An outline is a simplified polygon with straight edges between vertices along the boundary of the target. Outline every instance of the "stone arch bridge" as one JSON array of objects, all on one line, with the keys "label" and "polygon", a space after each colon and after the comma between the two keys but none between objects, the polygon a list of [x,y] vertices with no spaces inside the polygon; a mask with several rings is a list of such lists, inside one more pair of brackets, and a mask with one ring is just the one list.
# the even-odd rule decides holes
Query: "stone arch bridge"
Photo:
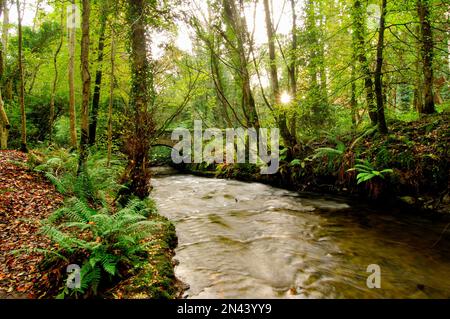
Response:
[{"label": "stone arch bridge", "polygon": [[[167,130],[165,131],[164,131],[153,141],[151,146],[154,147],[160,146],[165,147],[172,148],[179,142],[177,141],[172,140],[172,136],[173,130]],[[191,136],[193,136],[194,132],[194,130],[190,130]],[[226,130],[221,130],[224,135],[226,134]]]}]

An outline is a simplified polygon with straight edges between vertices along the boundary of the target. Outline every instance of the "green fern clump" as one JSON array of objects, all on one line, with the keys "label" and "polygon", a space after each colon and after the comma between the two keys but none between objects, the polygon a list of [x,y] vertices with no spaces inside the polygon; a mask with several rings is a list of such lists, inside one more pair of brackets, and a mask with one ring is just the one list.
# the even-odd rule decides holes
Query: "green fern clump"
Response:
[{"label": "green fern clump", "polygon": [[327,159],[327,169],[332,172],[335,168],[335,167],[340,161],[344,155],[346,151],[346,146],[343,142],[337,141],[337,145],[336,148],[326,147],[319,148],[315,150],[314,155],[308,160],[313,160],[325,158]]},{"label": "green fern clump", "polygon": [[386,179],[385,178],[386,175],[394,173],[395,172],[391,169],[386,169],[379,171],[374,168],[370,163],[366,161],[358,160],[359,164],[355,165],[355,167],[347,171],[349,172],[356,171],[360,174],[357,175],[357,183],[358,185],[362,183],[367,182],[377,177],[382,179]]},{"label": "green fern clump", "polygon": [[100,152],[92,155],[89,159],[87,169],[78,175],[78,156],[70,153],[66,150],[58,150],[46,154],[46,159],[43,164],[35,167],[35,171],[39,172],[45,175],[48,180],[52,182],[60,193],[67,196],[75,196],[84,200],[100,201],[106,194],[110,195],[117,194],[123,186],[118,183],[118,177],[123,171],[123,166],[121,162],[117,160],[111,161],[111,165],[107,166],[107,161],[103,158]]},{"label": "green fern clump", "polygon": [[[105,205],[100,209],[94,209],[83,200],[76,198],[72,198],[67,201],[65,206],[51,215],[42,227],[42,233],[51,239],[58,249],[51,255],[64,256],[81,267],[81,288],[72,290],[65,286],[58,297],[63,298],[68,295],[77,297],[84,296],[96,295],[101,284],[107,285],[123,275],[128,270],[136,267],[146,260],[148,247],[152,243],[149,239],[156,230],[160,227],[159,223],[149,220],[147,216],[154,212],[153,201],[130,200],[125,207],[115,210]],[[72,260],[73,256],[77,256],[83,260]]]}]

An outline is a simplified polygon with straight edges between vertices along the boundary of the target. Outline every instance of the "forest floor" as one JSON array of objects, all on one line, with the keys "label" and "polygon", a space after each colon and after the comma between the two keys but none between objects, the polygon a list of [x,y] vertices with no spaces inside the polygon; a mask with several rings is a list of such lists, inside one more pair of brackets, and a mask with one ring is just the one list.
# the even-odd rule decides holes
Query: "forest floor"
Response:
[{"label": "forest floor", "polygon": [[[45,275],[39,272],[37,268],[43,258],[43,254],[29,251],[50,248],[50,241],[43,236],[39,234],[40,221],[45,219],[63,203],[63,196],[56,191],[54,186],[39,174],[29,170],[26,165],[28,155],[15,151],[0,151],[0,284],[0,299],[11,298],[36,298],[38,293],[35,289],[37,283],[46,280]],[[15,256],[14,251],[18,251]]]},{"label": "forest floor", "polygon": [[[55,278],[60,278],[62,271],[58,265],[44,272],[40,268],[45,257],[43,251],[55,248],[47,237],[39,233],[42,222],[63,205],[64,197],[46,177],[30,169],[27,163],[28,158],[27,154],[15,151],[0,151],[0,299],[23,299],[52,298],[58,294],[59,285],[55,285]],[[174,250],[177,244],[177,240],[174,225],[160,215],[156,214],[150,217],[161,225],[161,229],[147,239],[154,243],[149,251],[148,263],[113,287],[101,292],[102,298],[177,298],[185,288],[181,282],[175,277],[173,260]]]}]

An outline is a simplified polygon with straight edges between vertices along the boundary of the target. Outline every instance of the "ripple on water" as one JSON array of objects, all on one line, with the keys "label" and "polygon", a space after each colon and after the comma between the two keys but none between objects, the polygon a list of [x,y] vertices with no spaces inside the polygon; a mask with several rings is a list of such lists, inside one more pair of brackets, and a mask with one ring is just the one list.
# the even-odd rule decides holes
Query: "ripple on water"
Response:
[{"label": "ripple on water", "polygon": [[[350,205],[339,200],[305,197],[299,194],[261,184],[209,179],[182,175],[154,178],[154,197],[162,214],[174,221],[179,239],[179,246],[176,252],[179,263],[176,269],[176,275],[191,287],[186,293],[189,298],[450,298],[450,238],[444,236],[438,246],[431,248],[440,236],[446,224],[413,217],[400,217],[359,208],[353,210]],[[366,287],[367,267],[370,263],[380,265],[382,272],[382,290],[371,290]]]}]

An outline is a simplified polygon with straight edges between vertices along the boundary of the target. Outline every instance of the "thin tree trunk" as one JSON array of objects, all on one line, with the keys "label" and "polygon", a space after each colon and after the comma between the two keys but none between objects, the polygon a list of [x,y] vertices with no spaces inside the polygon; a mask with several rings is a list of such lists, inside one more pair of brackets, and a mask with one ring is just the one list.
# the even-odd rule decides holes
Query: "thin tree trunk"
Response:
[{"label": "thin tree trunk", "polygon": [[292,28],[291,59],[288,71],[290,83],[290,90],[293,98],[295,99],[297,94],[297,51],[298,47],[297,26],[297,16],[295,6],[295,0],[290,0],[291,4],[292,16],[293,21]]},{"label": "thin tree trunk", "polygon": [[82,0],[82,35],[81,48],[82,92],[81,126],[80,149],[79,164],[78,173],[84,172],[85,166],[87,159],[88,146],[89,112],[91,82],[91,78],[89,70],[89,39],[90,25],[89,21],[90,17],[90,0]]},{"label": "thin tree trunk", "polygon": [[[327,70],[325,62],[325,43],[322,39],[317,43],[318,45],[319,69],[320,75],[320,86],[322,99],[326,106],[328,103],[328,85]],[[320,32],[321,34],[325,28],[324,23],[324,19],[326,19],[326,15],[320,14],[319,24]],[[324,1],[319,2],[319,12],[324,12],[323,9]],[[321,38],[324,37],[320,34]]]},{"label": "thin tree trunk", "polygon": [[211,49],[211,72],[214,83],[216,94],[219,101],[221,105],[222,112],[225,121],[228,127],[232,127],[232,122],[229,115],[227,110],[229,103],[225,95],[225,93],[222,76],[221,74],[219,62],[213,47],[211,46],[210,51]]},{"label": "thin tree trunk", "polygon": [[21,152],[28,152],[27,143],[27,131],[26,122],[25,99],[24,77],[23,58],[23,45],[22,22],[22,14],[20,4],[20,0],[16,0],[18,16],[18,54],[19,76],[20,85],[19,98],[21,114]]},{"label": "thin tree trunk", "polygon": [[[416,78],[414,92],[414,106],[418,113],[421,114],[423,113],[424,102],[423,95],[424,90],[423,87],[423,74],[421,66],[421,55],[420,51],[421,49],[421,45],[420,40],[418,40],[416,44],[418,53],[416,57],[415,67],[416,73]],[[417,39],[421,39],[420,38],[420,27],[416,28]]]},{"label": "thin tree trunk", "polygon": [[105,41],[105,34],[107,19],[107,13],[106,9],[102,9],[101,18],[101,22],[98,48],[97,67],[94,90],[92,105],[91,115],[91,119],[89,127],[89,145],[93,146],[96,142],[96,136],[98,116],[99,109],[101,88],[103,72],[104,45]]},{"label": "thin tree trunk", "polygon": [[107,167],[111,167],[112,147],[112,139],[113,127],[112,123],[113,109],[114,96],[115,82],[115,65],[116,47],[115,22],[115,18],[111,24],[111,50],[110,65],[111,69],[110,76],[110,85],[108,115],[108,130],[107,163]]},{"label": "thin tree trunk", "polygon": [[52,143],[53,131],[53,127],[55,119],[55,98],[58,80],[58,66],[57,64],[58,60],[58,56],[61,50],[64,40],[64,19],[65,21],[64,8],[61,11],[61,30],[60,41],[56,50],[53,58],[54,76],[51,95],[50,104],[50,117],[49,124],[50,128],[49,132],[49,137],[50,143]]},{"label": "thin tree trunk", "polygon": [[[291,51],[291,60],[288,69],[288,73],[290,85],[290,89],[293,100],[297,102],[297,54],[298,46],[297,23],[297,15],[295,6],[297,2],[294,0],[290,0],[291,4],[292,16],[292,36]],[[290,127],[290,132],[297,145],[297,133],[296,135],[297,128],[298,114],[296,108],[291,120]]]},{"label": "thin tree trunk", "polygon": [[74,76],[75,62],[76,28],[76,13],[75,0],[72,0],[72,7],[71,15],[72,19],[69,23],[69,104],[70,124],[70,128],[71,146],[74,151],[77,147],[76,115],[75,94],[75,81]]},{"label": "thin tree trunk", "polygon": [[435,113],[435,106],[433,88],[434,75],[433,66],[433,60],[434,56],[433,51],[433,36],[430,18],[430,4],[429,0],[417,0],[417,7],[421,28],[421,42],[422,46],[421,48],[423,63],[424,85],[424,106],[422,110],[422,114],[431,114]]},{"label": "thin tree trunk", "polygon": [[236,38],[236,47],[232,49],[236,51],[239,62],[239,67],[238,75],[241,81],[242,97],[242,107],[244,115],[246,119],[246,126],[249,128],[255,128],[259,130],[260,126],[258,114],[256,109],[256,105],[250,85],[250,74],[248,68],[249,64],[245,48],[246,43],[251,46],[248,35],[248,31],[245,19],[242,10],[238,10],[235,0],[223,0],[224,9],[226,22],[233,31]]},{"label": "thin tree trunk", "polygon": [[35,14],[33,19],[33,23],[32,30],[34,32],[36,31],[36,27],[38,19],[38,17],[42,0],[37,0]]},{"label": "thin tree trunk", "polygon": [[[3,43],[4,42],[0,43],[0,85],[3,78],[4,68],[4,54]],[[0,0],[0,17],[2,16],[4,7],[5,7],[5,1],[7,0]]]},{"label": "thin tree trunk", "polygon": [[369,63],[365,53],[367,43],[365,39],[364,12],[362,5],[360,0],[354,0],[353,18],[354,30],[353,34],[354,38],[354,50],[355,50],[359,60],[362,74],[364,75],[364,86],[366,94],[366,101],[368,109],[369,116],[373,125],[378,125],[378,120],[374,90],[374,86],[372,78],[372,73],[370,69]]},{"label": "thin tree trunk", "polygon": [[[269,0],[264,0],[265,18],[269,47],[269,51],[270,75],[272,90],[276,106],[280,104],[280,88],[278,76],[278,71],[276,63],[275,36],[271,15]],[[278,119],[277,119],[280,130],[281,135],[287,147],[291,148],[295,145],[295,141],[292,137],[289,131],[287,124],[287,117],[285,111],[281,110],[279,115],[277,114]]]},{"label": "thin tree trunk", "polygon": [[375,74],[375,88],[377,104],[378,126],[380,133],[387,134],[388,130],[385,118],[384,107],[383,87],[382,78],[383,57],[384,47],[385,26],[387,5],[387,0],[382,0],[382,4],[380,21],[379,32],[379,37],[377,47],[377,62]]},{"label": "thin tree trunk", "polygon": [[0,63],[1,63],[0,67],[1,71],[1,76],[0,80],[2,85],[3,83],[3,75],[5,67],[5,63],[6,59],[5,58],[7,55],[8,38],[9,26],[9,9],[8,0],[2,0],[2,6],[1,6],[3,10],[2,14],[3,14],[2,36],[1,43],[2,41],[1,54],[1,59]]},{"label": "thin tree trunk", "polygon": [[269,0],[264,0],[265,18],[266,27],[268,40],[269,52],[269,58],[270,68],[269,66],[270,74],[270,78],[275,101],[279,104],[280,96],[280,90],[279,85],[278,72],[276,62],[275,39],[275,33],[273,27],[269,2]]},{"label": "thin tree trunk", "polygon": [[352,65],[351,70],[351,79],[352,83],[351,84],[351,97],[350,102],[351,110],[352,128],[356,130],[357,122],[357,117],[358,105],[356,95],[356,69],[354,65]]},{"label": "thin tree trunk", "polygon": [[10,128],[10,124],[6,113],[4,107],[4,103],[2,98],[1,89],[0,90],[0,149],[4,150],[7,149],[8,145],[8,132]]}]

